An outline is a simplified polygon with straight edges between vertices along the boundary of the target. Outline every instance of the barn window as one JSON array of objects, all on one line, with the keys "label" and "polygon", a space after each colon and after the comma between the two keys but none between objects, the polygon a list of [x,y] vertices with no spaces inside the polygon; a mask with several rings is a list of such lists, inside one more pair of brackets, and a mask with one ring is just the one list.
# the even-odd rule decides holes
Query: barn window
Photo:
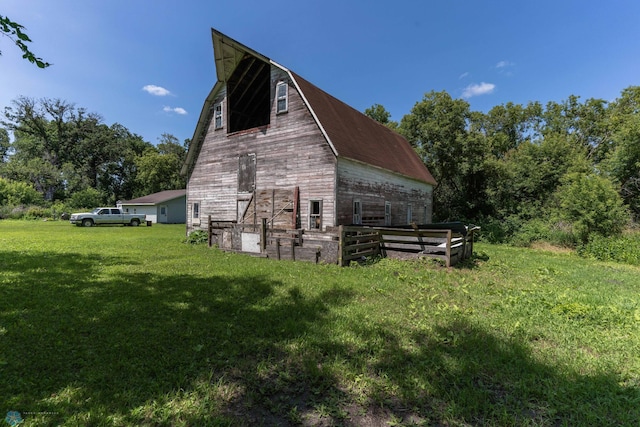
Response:
[{"label": "barn window", "polygon": [[387,201],[385,203],[385,209],[384,222],[385,226],[390,226],[391,224],[391,202]]},{"label": "barn window", "polygon": [[407,224],[409,224],[413,221],[412,214],[412,206],[413,205],[409,204],[407,206]]},{"label": "barn window", "polygon": [[199,204],[200,203],[197,202],[193,203],[192,212],[192,217],[195,218],[199,218]]},{"label": "barn window", "polygon": [[223,116],[222,103],[218,103],[214,105],[214,128],[217,129],[221,129],[223,126]]},{"label": "barn window", "polygon": [[276,113],[278,114],[283,113],[288,111],[288,86],[286,82],[279,82],[276,87],[276,94],[277,102]]},{"label": "barn window", "polygon": [[270,120],[271,100],[271,77],[269,64],[253,56],[247,54],[238,64],[227,82],[227,103],[226,108],[228,132],[231,133],[269,125]]},{"label": "barn window", "polygon": [[322,200],[311,200],[309,204],[309,229],[322,229]]},{"label": "barn window", "polygon": [[362,222],[362,216],[361,201],[359,200],[354,200],[353,203],[353,224],[361,224]]}]

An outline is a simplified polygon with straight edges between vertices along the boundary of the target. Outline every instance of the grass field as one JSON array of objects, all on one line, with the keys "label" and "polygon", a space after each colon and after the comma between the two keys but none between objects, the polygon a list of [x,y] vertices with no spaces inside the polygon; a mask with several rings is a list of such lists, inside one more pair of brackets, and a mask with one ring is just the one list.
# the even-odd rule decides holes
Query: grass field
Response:
[{"label": "grass field", "polygon": [[346,268],[253,258],[184,243],[184,226],[78,228],[63,222],[0,221],[0,422],[9,411],[19,411],[24,425],[113,426],[337,425],[358,426],[438,425],[443,426],[639,426],[640,421],[640,267],[586,260],[569,253],[477,244],[474,261],[448,270],[433,262],[384,260],[371,265]]}]

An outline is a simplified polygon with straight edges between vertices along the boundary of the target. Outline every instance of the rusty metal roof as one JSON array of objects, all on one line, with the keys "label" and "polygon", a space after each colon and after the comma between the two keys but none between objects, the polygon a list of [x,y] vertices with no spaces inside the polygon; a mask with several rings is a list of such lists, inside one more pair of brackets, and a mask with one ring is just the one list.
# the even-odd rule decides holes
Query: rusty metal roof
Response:
[{"label": "rusty metal roof", "polygon": [[320,89],[294,73],[290,72],[296,81],[299,87],[336,150],[338,156],[354,160],[375,166],[435,185],[436,181],[413,148],[406,139],[397,133]]}]

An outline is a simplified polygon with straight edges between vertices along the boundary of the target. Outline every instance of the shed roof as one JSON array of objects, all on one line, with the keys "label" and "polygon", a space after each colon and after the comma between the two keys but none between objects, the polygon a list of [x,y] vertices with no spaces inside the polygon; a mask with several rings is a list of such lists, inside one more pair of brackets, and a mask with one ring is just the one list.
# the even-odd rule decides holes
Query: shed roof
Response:
[{"label": "shed roof", "polygon": [[155,205],[160,203],[164,203],[175,199],[181,197],[186,196],[186,189],[181,189],[179,190],[168,190],[148,195],[138,198],[127,201],[121,202],[121,205]]},{"label": "shed roof", "polygon": [[302,97],[336,156],[353,160],[381,168],[424,182],[435,185],[436,181],[415,151],[404,137],[325,92],[303,78],[275,62],[212,28],[212,34],[218,81],[205,101],[187,156],[183,173],[190,173],[204,138],[210,118],[213,99],[224,80],[229,76],[244,54],[250,54],[287,72],[300,91]]}]

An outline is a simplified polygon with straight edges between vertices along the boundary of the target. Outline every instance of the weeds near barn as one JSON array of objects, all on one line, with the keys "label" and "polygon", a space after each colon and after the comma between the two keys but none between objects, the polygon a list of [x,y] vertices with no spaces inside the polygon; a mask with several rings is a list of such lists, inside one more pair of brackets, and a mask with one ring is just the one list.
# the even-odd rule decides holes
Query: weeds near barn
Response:
[{"label": "weeds near barn", "polygon": [[475,260],[449,270],[434,262],[382,260],[373,264],[346,268],[253,258],[185,243],[184,226],[76,228],[62,222],[1,221],[0,234],[0,412],[20,411],[26,425],[613,425],[635,425],[640,417],[640,270],[634,266],[583,259],[572,253],[477,244]]}]

